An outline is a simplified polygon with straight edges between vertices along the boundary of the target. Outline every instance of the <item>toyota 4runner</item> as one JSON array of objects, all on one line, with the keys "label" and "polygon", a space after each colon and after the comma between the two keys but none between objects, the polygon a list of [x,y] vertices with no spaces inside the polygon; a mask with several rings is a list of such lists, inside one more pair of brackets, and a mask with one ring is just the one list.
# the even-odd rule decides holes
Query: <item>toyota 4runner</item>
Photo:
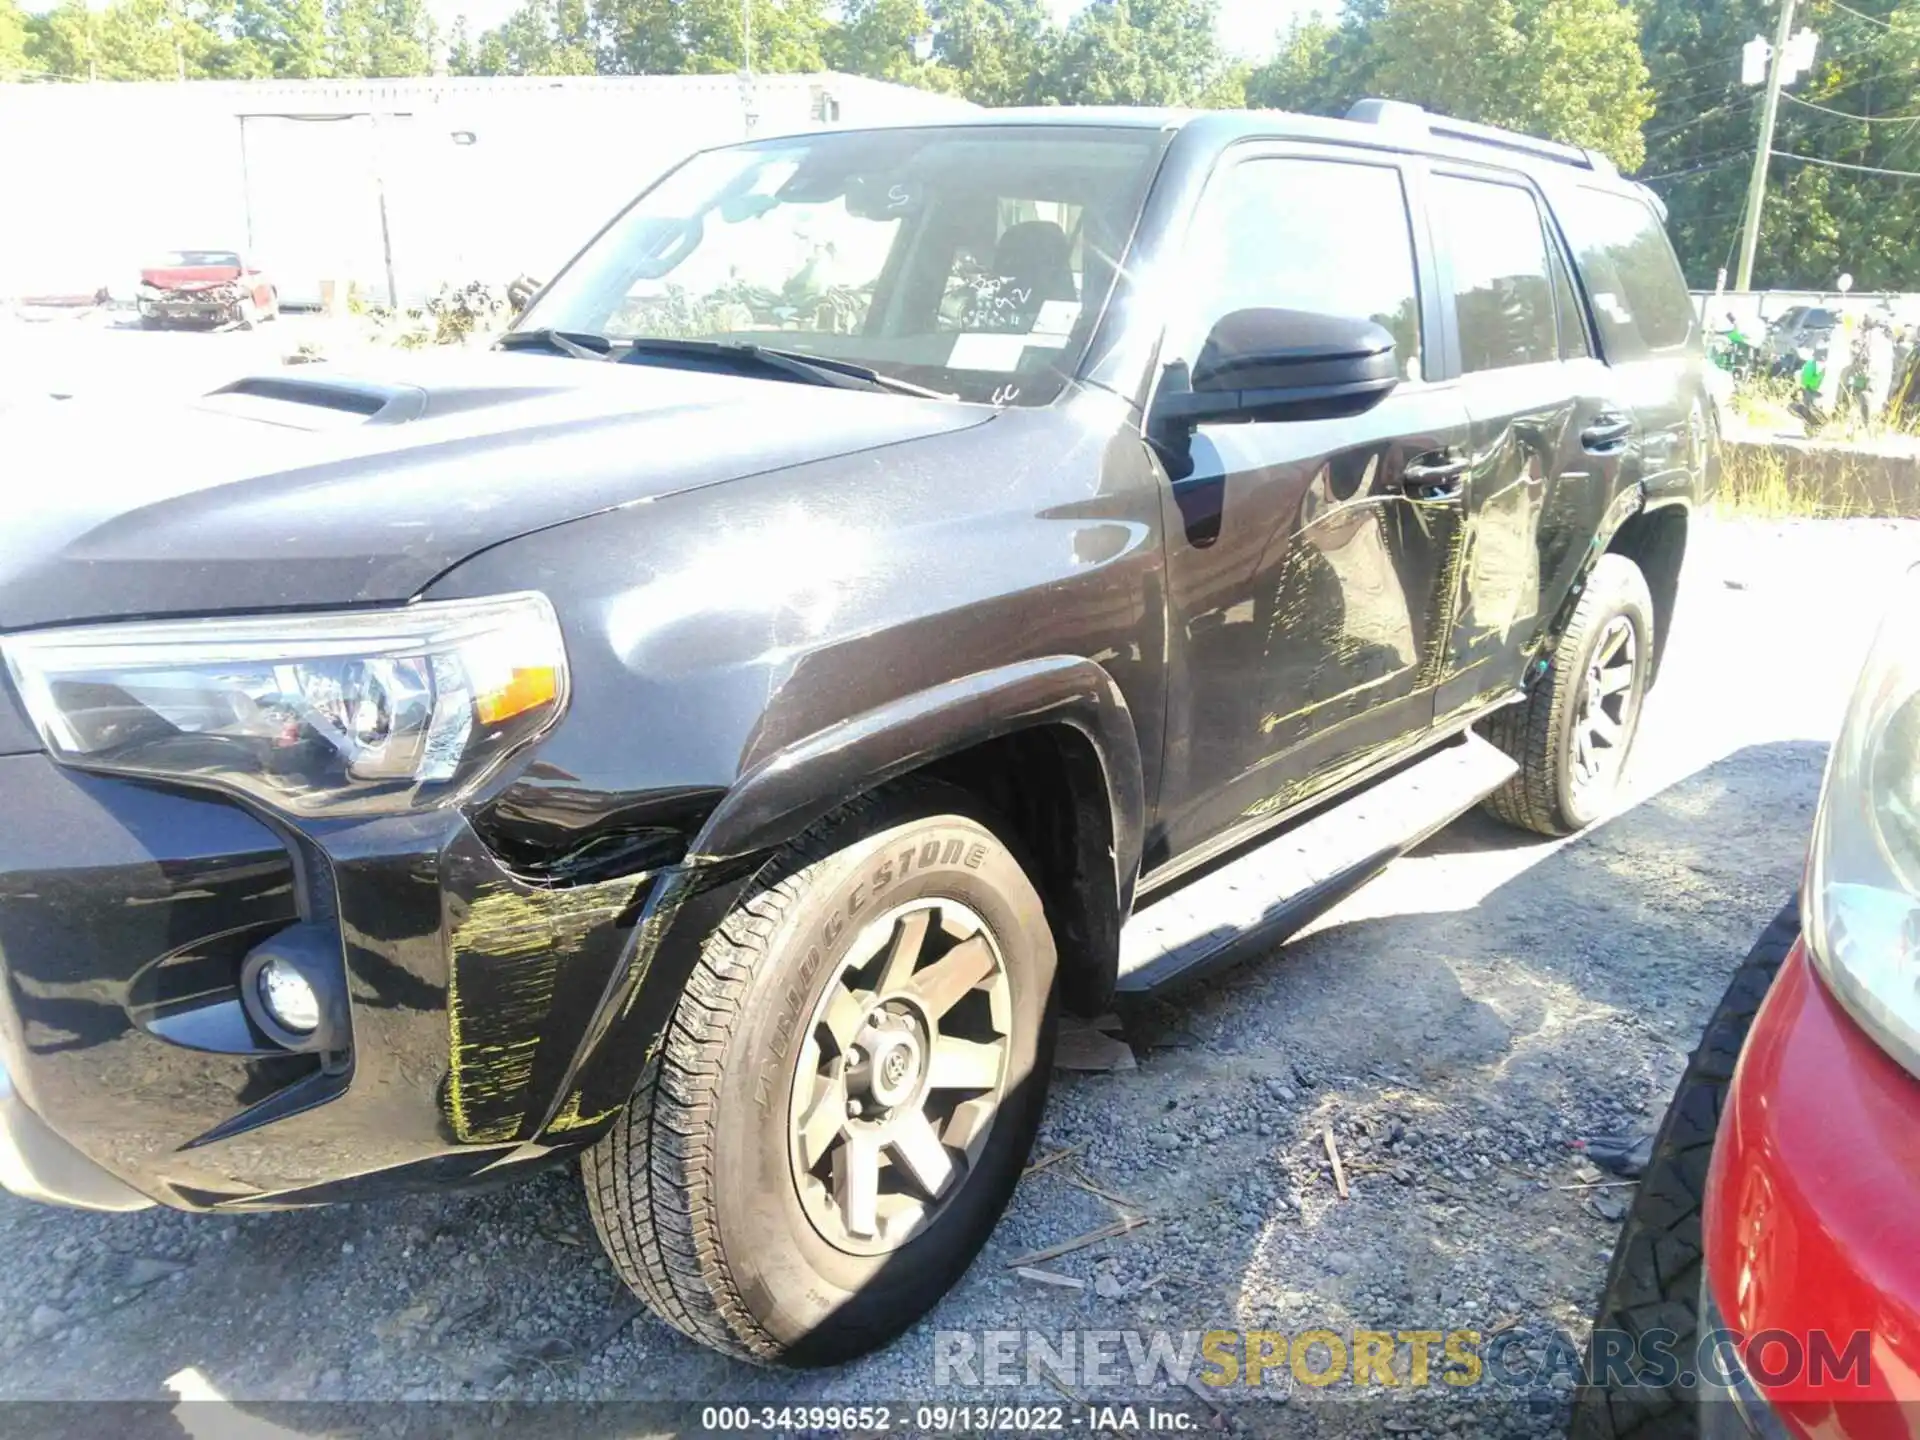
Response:
[{"label": "toyota 4runner", "polygon": [[1573,832],[1606,810],[1669,630],[1688,525],[1714,451],[1695,317],[1653,199],[1595,154],[1369,101],[1345,119],[1139,111],[998,112],[956,123],[770,138],[696,154],[645,192],[544,289],[492,353],[401,357],[396,376],[310,368],[242,379],[182,407],[17,414],[1,439],[12,493],[0,545],[0,966],[0,1178],[17,1193],[103,1209],[252,1210],[491,1180],[576,1155],[612,1263],[666,1321],[756,1361],[831,1363],[885,1342],[931,1308],[983,1245],[1019,1176],[1045,1100],[1055,1022],[1273,944],[1470,805],[1546,834]]}]

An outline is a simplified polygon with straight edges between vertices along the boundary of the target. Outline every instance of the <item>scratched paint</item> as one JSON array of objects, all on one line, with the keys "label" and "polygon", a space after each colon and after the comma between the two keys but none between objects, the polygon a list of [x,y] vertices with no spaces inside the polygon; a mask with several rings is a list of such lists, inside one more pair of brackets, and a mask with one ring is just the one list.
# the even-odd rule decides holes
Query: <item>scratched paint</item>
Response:
[{"label": "scratched paint", "polygon": [[556,991],[567,967],[596,936],[605,937],[626,909],[639,882],[632,876],[565,890],[538,890],[505,880],[489,884],[456,917],[452,926],[453,965],[448,990],[449,1037],[451,1061],[447,1109],[454,1134],[465,1143],[492,1143],[517,1139],[525,1125],[534,1072]]}]

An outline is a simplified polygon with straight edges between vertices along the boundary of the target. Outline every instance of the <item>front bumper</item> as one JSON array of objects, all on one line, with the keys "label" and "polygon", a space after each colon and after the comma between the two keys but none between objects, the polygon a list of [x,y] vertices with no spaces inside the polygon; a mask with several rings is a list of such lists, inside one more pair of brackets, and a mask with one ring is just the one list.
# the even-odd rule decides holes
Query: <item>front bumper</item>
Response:
[{"label": "front bumper", "polygon": [[[627,963],[649,877],[635,876],[561,889],[526,885],[504,869],[457,811],[292,829],[222,797],[66,770],[39,753],[0,755],[0,1056],[7,1079],[0,1101],[0,1181],[23,1194],[116,1210],[152,1199],[187,1210],[305,1204],[474,1180],[544,1160],[595,1139],[617,1106],[577,1084],[591,1026],[609,987]],[[238,984],[241,964],[255,947],[294,928],[333,937],[349,1040],[328,1055],[287,1051],[249,1022]]]},{"label": "front bumper", "polygon": [[1915,1216],[1920,1214],[1920,1081],[1896,1064],[1842,1009],[1812,968],[1803,939],[1788,957],[1749,1032],[1720,1123],[1708,1178],[1703,1221],[1706,1301],[1738,1335],[1748,1404],[1711,1406],[1702,1416],[1725,1424],[1734,1411],[1771,1417],[1788,1436],[1871,1437],[1920,1433],[1920,1246],[1915,1237]]},{"label": "front bumper", "polygon": [[53,1132],[19,1096],[4,1068],[0,1068],[0,1183],[15,1196],[102,1211],[132,1211],[150,1207],[155,1202],[110,1174]]},{"label": "front bumper", "polygon": [[213,299],[163,299],[151,300],[142,298],[136,302],[140,316],[172,322],[224,323],[238,318],[241,312],[241,301],[237,298]]}]

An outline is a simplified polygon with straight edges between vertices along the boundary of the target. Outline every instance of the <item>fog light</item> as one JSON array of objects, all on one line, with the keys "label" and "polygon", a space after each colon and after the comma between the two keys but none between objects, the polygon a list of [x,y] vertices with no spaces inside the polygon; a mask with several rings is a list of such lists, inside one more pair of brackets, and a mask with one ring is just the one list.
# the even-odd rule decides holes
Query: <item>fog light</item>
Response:
[{"label": "fog light", "polygon": [[320,996],[308,979],[283,958],[271,957],[261,966],[257,976],[258,993],[262,1006],[276,1022],[290,1031],[303,1036],[317,1029],[321,1016]]}]

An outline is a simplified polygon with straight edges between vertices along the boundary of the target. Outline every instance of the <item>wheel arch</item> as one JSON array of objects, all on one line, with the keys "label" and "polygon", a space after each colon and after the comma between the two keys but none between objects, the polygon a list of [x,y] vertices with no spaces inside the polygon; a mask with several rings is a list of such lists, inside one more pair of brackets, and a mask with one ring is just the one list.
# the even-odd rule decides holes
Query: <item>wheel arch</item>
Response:
[{"label": "wheel arch", "polygon": [[1111,995],[1118,954],[1118,938],[1139,866],[1145,817],[1144,774],[1133,718],[1119,688],[1103,668],[1085,658],[1062,656],[1027,661],[967,676],[899,699],[787,745],[752,767],[714,808],[688,851],[695,864],[720,864],[774,848],[857,796],[912,773],[930,774],[975,794],[1012,829],[1047,906],[1061,955],[1064,999],[1076,1011],[1102,1008]]},{"label": "wheel arch", "polygon": [[1671,630],[1687,543],[1690,516],[1684,504],[1668,504],[1639,510],[1625,519],[1611,534],[1602,553],[1618,554],[1634,562],[1645,578],[1653,603],[1655,632],[1650,681],[1657,680]]}]

